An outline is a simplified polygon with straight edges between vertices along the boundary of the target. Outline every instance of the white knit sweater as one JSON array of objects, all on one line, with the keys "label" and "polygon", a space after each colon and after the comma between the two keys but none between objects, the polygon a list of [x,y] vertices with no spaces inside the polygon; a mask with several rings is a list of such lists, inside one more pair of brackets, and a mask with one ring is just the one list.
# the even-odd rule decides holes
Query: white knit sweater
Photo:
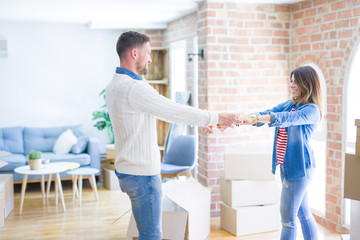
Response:
[{"label": "white knit sweater", "polygon": [[127,75],[123,74],[115,74],[112,80],[106,88],[106,101],[115,135],[115,149],[118,155],[115,164],[116,170],[120,173],[135,175],[155,175],[160,173],[161,168],[160,157],[160,153],[157,142],[156,117],[167,122],[201,126],[215,125],[218,121],[218,113],[197,109],[192,107],[177,103],[160,95],[156,90],[147,83],[143,81],[133,79]]}]

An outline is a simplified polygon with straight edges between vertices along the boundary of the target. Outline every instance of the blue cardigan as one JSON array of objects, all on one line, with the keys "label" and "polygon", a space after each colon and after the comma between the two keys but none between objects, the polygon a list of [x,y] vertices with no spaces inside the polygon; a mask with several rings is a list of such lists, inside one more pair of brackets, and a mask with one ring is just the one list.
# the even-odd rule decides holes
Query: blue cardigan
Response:
[{"label": "blue cardigan", "polygon": [[[275,174],[277,164],[278,166],[276,152],[276,143],[279,127],[284,127],[288,135],[288,140],[284,158],[284,173],[285,179],[291,180],[300,178],[306,176],[306,169],[315,167],[316,166],[313,152],[309,144],[309,140],[320,119],[320,112],[317,106],[313,103],[305,104],[300,104],[295,107],[297,111],[291,112],[291,110],[294,106],[293,101],[290,99],[270,109],[257,113],[260,115],[270,114],[271,118],[271,123],[268,127],[276,127],[275,131],[273,151],[272,162],[272,173]],[[265,125],[262,123],[258,123],[257,126]]]}]

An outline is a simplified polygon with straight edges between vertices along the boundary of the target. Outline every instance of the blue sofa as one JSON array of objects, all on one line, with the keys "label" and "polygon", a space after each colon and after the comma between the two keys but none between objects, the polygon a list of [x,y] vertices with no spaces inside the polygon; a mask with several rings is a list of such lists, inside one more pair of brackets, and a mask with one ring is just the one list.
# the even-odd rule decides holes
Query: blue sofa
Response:
[{"label": "blue sofa", "polygon": [[[42,158],[45,159],[50,159],[50,162],[60,162],[62,161],[79,163],[81,167],[90,167],[99,169],[98,176],[100,173],[100,144],[98,139],[94,137],[89,137],[88,139],[87,146],[84,152],[77,154],[70,153],[66,154],[60,154],[58,155],[53,152],[53,148],[56,141],[60,134],[70,128],[78,139],[83,135],[80,130],[80,126],[69,126],[45,128],[25,127],[18,126],[14,127],[0,128],[0,150],[12,153],[12,155],[0,157],[1,160],[9,163],[0,169],[0,174],[13,174],[13,181],[22,181],[23,175],[15,173],[14,169],[20,166],[28,165],[28,160],[27,156],[31,150],[41,151],[43,153]],[[40,179],[40,175],[29,175],[28,180]],[[65,172],[60,174],[61,178],[69,178],[72,176]]]}]

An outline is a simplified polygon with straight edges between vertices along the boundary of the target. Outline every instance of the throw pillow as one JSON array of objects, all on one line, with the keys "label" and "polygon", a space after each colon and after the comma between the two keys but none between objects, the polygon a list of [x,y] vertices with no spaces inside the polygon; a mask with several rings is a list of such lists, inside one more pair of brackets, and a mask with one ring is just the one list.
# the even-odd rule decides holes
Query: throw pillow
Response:
[{"label": "throw pillow", "polygon": [[77,141],[77,139],[71,129],[69,129],[67,130],[61,134],[60,135],[56,141],[54,146],[53,148],[53,152],[56,154],[65,154],[70,152],[73,146]]},{"label": "throw pillow", "polygon": [[89,138],[88,136],[82,136],[80,137],[79,137],[77,141],[74,146],[73,146],[71,151],[73,152],[71,153],[78,154],[82,153],[86,150]]}]

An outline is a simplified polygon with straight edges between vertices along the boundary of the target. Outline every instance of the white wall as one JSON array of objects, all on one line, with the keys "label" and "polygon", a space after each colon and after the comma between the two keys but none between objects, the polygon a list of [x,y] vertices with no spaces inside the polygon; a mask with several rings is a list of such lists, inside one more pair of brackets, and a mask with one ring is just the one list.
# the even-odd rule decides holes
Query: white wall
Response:
[{"label": "white wall", "polygon": [[79,124],[83,125],[83,133],[98,136],[104,146],[108,140],[106,131],[100,132],[92,126],[95,122],[91,120],[93,111],[100,109],[104,102],[98,95],[111,79],[116,67],[119,63],[115,47],[117,39],[121,32],[106,30],[91,30],[86,25],[45,23],[20,23],[0,22],[0,35],[8,40],[8,57],[0,57],[0,127],[17,126],[25,126],[46,127]]}]

